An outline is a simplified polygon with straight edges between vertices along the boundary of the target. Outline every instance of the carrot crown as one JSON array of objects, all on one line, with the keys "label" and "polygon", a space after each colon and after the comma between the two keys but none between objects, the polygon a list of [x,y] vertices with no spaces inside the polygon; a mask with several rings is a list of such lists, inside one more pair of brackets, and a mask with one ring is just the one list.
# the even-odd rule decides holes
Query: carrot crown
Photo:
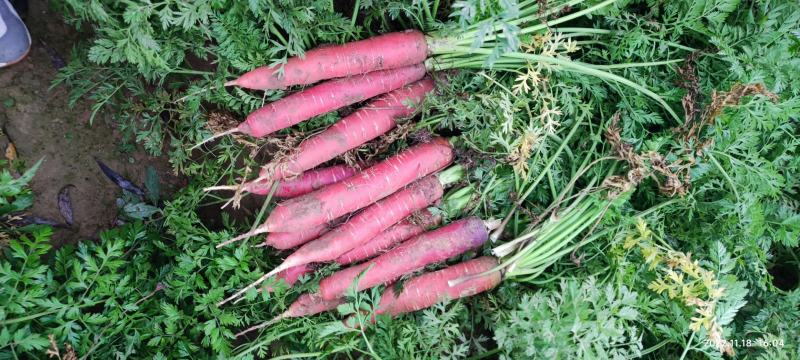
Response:
[{"label": "carrot crown", "polygon": [[443,187],[450,185],[462,180],[465,176],[465,170],[463,166],[458,164],[450,167],[444,170],[437,174],[438,179],[440,183]]}]

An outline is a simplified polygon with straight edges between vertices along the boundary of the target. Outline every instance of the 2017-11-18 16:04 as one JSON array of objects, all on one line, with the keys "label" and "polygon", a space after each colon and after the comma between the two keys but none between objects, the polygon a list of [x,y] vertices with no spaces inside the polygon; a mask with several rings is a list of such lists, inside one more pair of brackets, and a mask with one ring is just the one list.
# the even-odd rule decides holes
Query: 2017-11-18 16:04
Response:
[{"label": "2017-11-18 16:04", "polygon": [[[756,338],[754,339],[727,339],[723,340],[725,344],[729,345],[734,348],[741,348],[760,347],[764,348],[769,347],[784,347],[784,339],[772,339]],[[710,339],[705,341],[710,345],[714,345]]]}]

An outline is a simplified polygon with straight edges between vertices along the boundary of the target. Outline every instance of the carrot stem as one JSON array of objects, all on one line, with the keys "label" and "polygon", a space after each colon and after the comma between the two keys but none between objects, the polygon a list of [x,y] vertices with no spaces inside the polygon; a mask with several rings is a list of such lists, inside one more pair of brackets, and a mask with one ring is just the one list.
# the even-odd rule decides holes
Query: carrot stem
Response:
[{"label": "carrot stem", "polygon": [[[512,216],[517,209],[533,191],[541,180],[542,180],[548,171],[544,171],[543,170],[518,200],[514,204],[512,208],[497,229],[491,234],[490,238],[493,242],[498,240],[507,224],[511,220]],[[581,123],[580,121],[576,121],[572,128],[559,147],[555,152],[548,160],[544,167],[547,170],[550,168],[561,153],[566,147],[568,142],[575,133]]]}]

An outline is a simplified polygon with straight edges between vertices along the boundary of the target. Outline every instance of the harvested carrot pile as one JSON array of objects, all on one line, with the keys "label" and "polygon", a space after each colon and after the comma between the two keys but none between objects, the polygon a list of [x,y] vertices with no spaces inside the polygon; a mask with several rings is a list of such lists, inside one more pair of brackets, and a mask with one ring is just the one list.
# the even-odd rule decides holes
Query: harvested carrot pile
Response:
[{"label": "harvested carrot pile", "polygon": [[[448,185],[468,183],[461,163],[447,168],[456,160],[458,138],[428,137],[374,165],[357,170],[345,165],[314,169],[386,134],[424,108],[427,96],[436,96],[438,86],[448,87],[448,73],[435,70],[475,67],[476,62],[487,68],[508,71],[522,71],[536,61],[626,85],[664,104],[659,96],[629,80],[582,63],[556,56],[545,59],[535,54],[509,52],[497,55],[480,47],[464,47],[465,41],[479,34],[465,30],[462,34],[426,35],[414,30],[380,35],[363,40],[309,50],[303,57],[291,57],[285,64],[257,67],[224,85],[260,90],[283,89],[293,86],[307,86],[253,111],[239,126],[216,134],[193,147],[235,132],[261,138],[320,115],[363,101],[367,104],[323,130],[304,139],[291,150],[262,166],[257,178],[238,185],[208,187],[205,191],[234,190],[233,204],[237,207],[243,193],[264,194],[285,199],[272,208],[265,220],[248,232],[218,244],[218,248],[268,232],[264,245],[291,252],[282,263],[218,303],[218,307],[239,298],[252,289],[274,291],[273,285],[259,286],[271,278],[290,286],[322,264],[334,262],[346,266],[353,262],[348,254],[358,254],[360,264],[349,266],[319,281],[319,292],[299,298],[287,313],[249,330],[260,329],[280,319],[320,313],[340,305],[349,288],[359,291],[395,282],[402,277],[483,247],[493,230],[496,240],[517,210],[514,206],[503,221],[473,217],[457,220],[452,217],[464,211],[473,194],[471,186],[453,194],[463,198],[453,214],[433,214],[427,208],[441,202]],[[593,200],[598,195],[585,192],[576,199],[559,198],[552,206],[564,206],[563,220],[520,237],[495,250],[504,260],[480,271],[466,271],[445,281],[439,279],[430,295],[411,296],[397,304],[417,311],[462,290],[486,276],[533,279],[562,256],[567,249],[576,250],[575,237],[599,222],[611,203],[604,207]],[[397,227],[414,219],[424,224],[436,224],[443,215],[451,223],[428,232],[422,226],[399,232]],[[532,33],[544,31],[535,20],[519,32]],[[490,32],[484,44],[487,49],[504,33]],[[530,5],[517,15],[521,20],[540,8]],[[569,16],[587,14],[611,4],[607,2]],[[498,285],[494,284],[469,293],[474,294]],[[609,191],[599,188],[591,193]]]}]

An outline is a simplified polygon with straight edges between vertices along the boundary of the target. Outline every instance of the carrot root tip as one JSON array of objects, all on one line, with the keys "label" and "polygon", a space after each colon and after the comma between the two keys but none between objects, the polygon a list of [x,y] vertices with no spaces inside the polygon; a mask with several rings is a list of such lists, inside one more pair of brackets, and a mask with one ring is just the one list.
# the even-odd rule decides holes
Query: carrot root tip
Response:
[{"label": "carrot root tip", "polygon": [[267,274],[258,279],[254,282],[225,299],[217,303],[217,306],[220,307],[225,304],[239,297],[249,290],[257,286],[264,281],[269,278],[270,274]]},{"label": "carrot root tip", "polygon": [[219,248],[241,240],[243,240],[256,235],[264,233],[269,232],[269,227],[261,225],[253,231],[243,234],[228,240],[216,245],[216,248]]},{"label": "carrot root tip", "polygon": [[223,136],[229,135],[237,132],[240,130],[237,128],[233,128],[217,134],[215,134],[210,137],[191,147],[187,150],[191,151],[207,143]]},{"label": "carrot root tip", "polygon": [[235,185],[223,185],[219,186],[214,186],[208,187],[201,189],[205,192],[208,192],[220,190],[237,190],[239,186]]},{"label": "carrot root tip", "polygon": [[292,266],[286,266],[282,264],[282,265],[279,266],[275,268],[266,274],[265,277],[267,278],[291,267]]},{"label": "carrot root tip", "polygon": [[250,332],[264,328],[280,321],[289,316],[286,312],[281,314],[270,320],[246,329],[234,335],[236,339]]},{"label": "carrot root tip", "polygon": [[[484,221],[484,224],[486,228],[490,231],[496,230],[500,230],[501,224],[502,226],[502,221],[498,219],[489,219]],[[493,232],[492,237],[494,237],[496,233],[498,238],[499,236],[498,231],[494,231],[496,232]]]},{"label": "carrot root tip", "polygon": [[230,205],[234,202],[234,199],[232,198],[230,199],[224,204],[219,208],[224,209]]}]

